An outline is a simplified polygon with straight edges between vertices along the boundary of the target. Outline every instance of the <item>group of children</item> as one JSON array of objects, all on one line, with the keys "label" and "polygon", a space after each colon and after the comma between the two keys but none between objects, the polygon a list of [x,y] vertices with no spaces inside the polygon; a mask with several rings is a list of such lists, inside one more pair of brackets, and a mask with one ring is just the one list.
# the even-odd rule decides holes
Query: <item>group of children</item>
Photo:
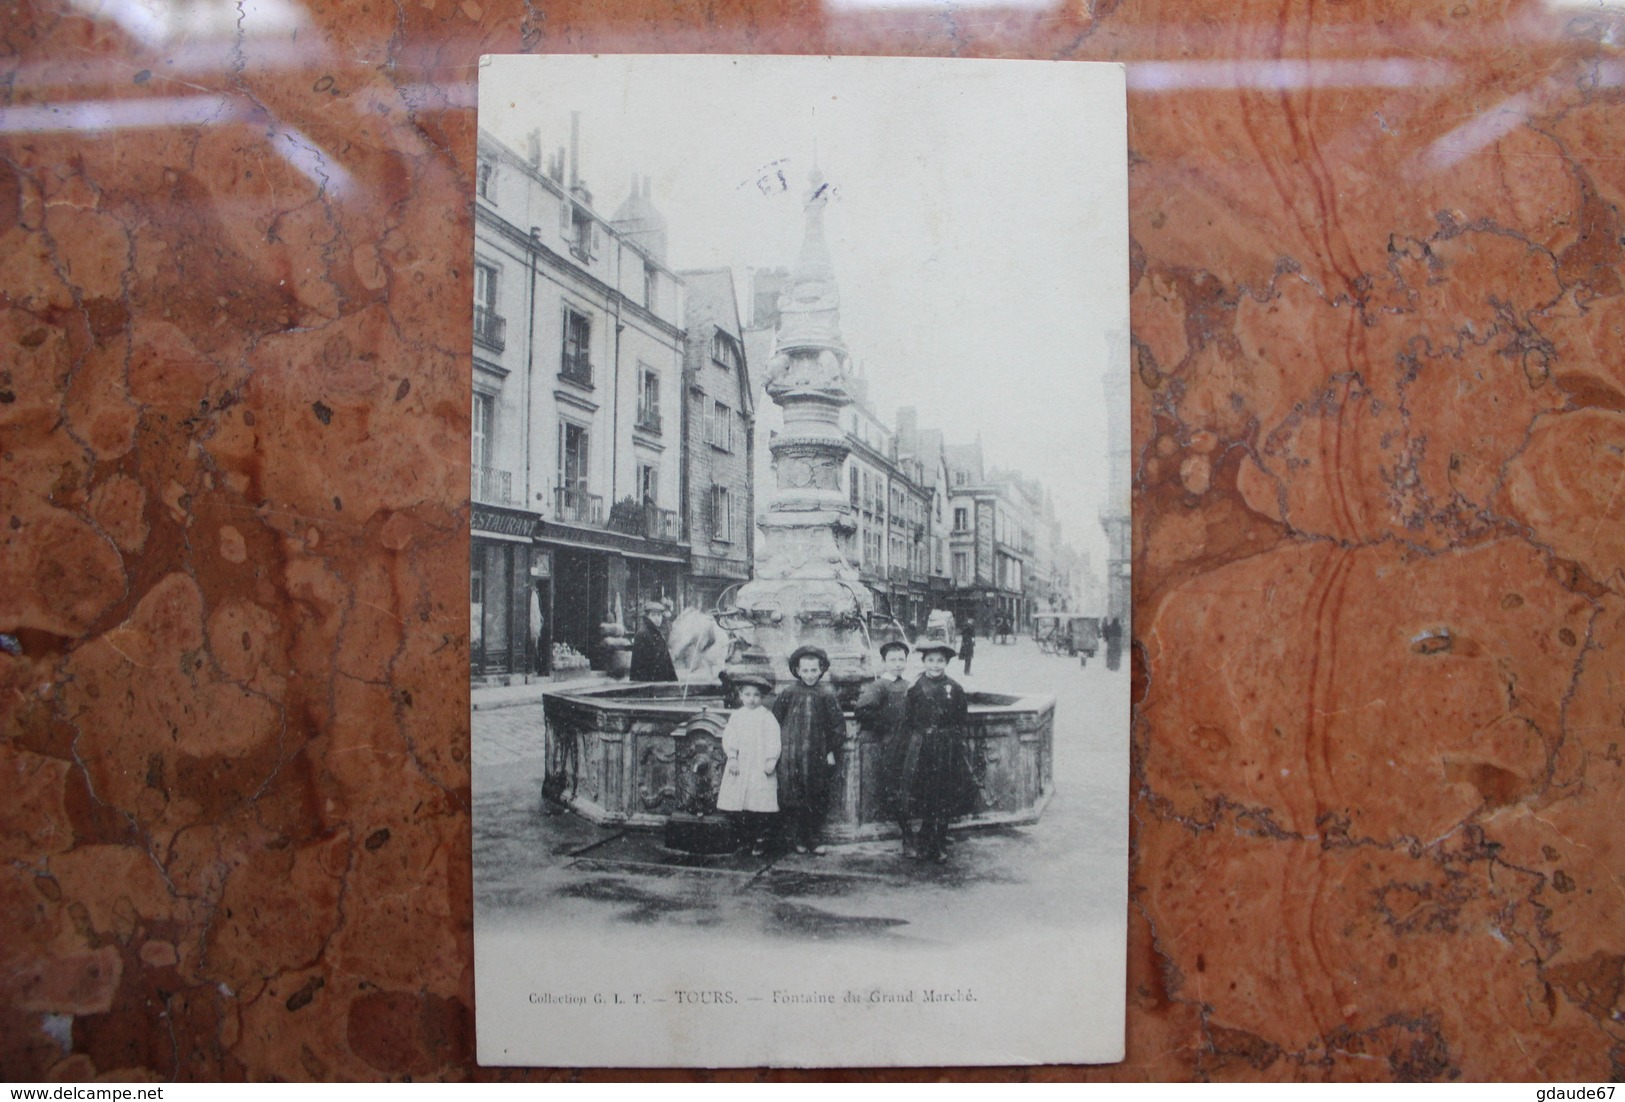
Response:
[{"label": "group of children", "polygon": [[[806,645],[789,656],[789,668],[795,679],[765,708],[762,701],[774,684],[762,674],[741,674],[730,677],[740,701],[721,739],[727,759],[716,807],[734,816],[739,835],[761,856],[778,835],[798,853],[824,854],[818,836],[827,810],[837,751],[846,739],[846,725],[837,695],[823,680],[831,664],[825,651]],[[942,643],[920,649],[925,672],[911,685],[903,678],[910,647],[895,640],[882,646],[883,673],[863,689],[855,711],[864,730],[879,738],[882,813],[900,825],[905,856],[938,862],[946,861],[947,828],[951,820],[970,811],[975,794],[964,746],[969,708],[963,688],[945,674],[955,649]]]}]

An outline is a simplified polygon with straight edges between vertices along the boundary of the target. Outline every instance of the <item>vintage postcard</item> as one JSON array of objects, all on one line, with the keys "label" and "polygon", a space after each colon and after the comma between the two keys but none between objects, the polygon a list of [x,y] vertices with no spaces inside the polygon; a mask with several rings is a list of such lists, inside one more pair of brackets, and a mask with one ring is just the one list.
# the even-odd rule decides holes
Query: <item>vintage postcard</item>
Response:
[{"label": "vintage postcard", "polygon": [[497,56],[481,61],[474,208],[470,632],[477,1055],[487,1065],[690,1066],[857,1066],[1113,1062],[1124,1056],[1130,617],[1127,168],[1123,69],[1082,63],[740,56]]}]

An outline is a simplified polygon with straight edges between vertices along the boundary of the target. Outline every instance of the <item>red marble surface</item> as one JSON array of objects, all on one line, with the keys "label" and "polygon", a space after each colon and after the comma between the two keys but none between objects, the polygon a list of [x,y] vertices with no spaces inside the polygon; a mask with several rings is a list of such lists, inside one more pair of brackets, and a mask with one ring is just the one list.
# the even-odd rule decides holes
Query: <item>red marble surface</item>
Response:
[{"label": "red marble surface", "polygon": [[23,652],[0,657],[0,1074],[8,1078],[482,1078],[472,1064],[466,602],[470,209],[475,61],[481,52],[704,51],[883,53],[1121,60],[1130,63],[1136,527],[1136,698],[1128,1061],[1110,1069],[1030,1069],[1030,1078],[1605,1079],[1625,1074],[1621,722],[1625,722],[1625,371],[1620,361],[1625,13],[1596,4],[1232,0],[900,11],[813,3],[292,3],[292,25],[261,35],[227,3],[154,28],[91,2],[13,5],[0,25],[0,618]]}]

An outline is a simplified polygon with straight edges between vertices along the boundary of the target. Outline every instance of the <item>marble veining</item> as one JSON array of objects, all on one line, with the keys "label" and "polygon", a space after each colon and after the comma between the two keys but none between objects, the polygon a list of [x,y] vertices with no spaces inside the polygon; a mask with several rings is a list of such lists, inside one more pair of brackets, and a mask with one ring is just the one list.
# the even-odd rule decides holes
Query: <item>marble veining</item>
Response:
[{"label": "marble veining", "polygon": [[1129,64],[1136,542],[1134,827],[1127,1062],[1107,1069],[1030,1069],[1030,1078],[1607,1080],[1625,1075],[1625,933],[1621,929],[1625,586],[1625,398],[1619,130],[1625,13],[1536,3],[1099,2],[1038,9],[897,10],[759,3],[588,5],[433,0],[416,5],[288,5],[286,13],[126,27],[65,4],[27,4],[5,21],[0,113],[0,415],[0,764],[0,1072],[18,1079],[513,1078],[472,1066],[466,578],[474,80],[481,52],[659,50],[914,54],[1114,60]]}]

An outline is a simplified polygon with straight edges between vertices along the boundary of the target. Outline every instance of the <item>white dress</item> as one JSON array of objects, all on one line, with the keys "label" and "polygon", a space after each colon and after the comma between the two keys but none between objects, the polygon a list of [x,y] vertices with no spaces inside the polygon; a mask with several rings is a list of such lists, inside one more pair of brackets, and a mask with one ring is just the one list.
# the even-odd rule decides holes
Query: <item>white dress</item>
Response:
[{"label": "white dress", "polygon": [[780,726],[769,708],[759,707],[752,709],[739,708],[732,715],[722,735],[722,746],[727,756],[717,800],[717,809],[722,811],[778,812],[777,781],[774,773],[781,751]]}]

